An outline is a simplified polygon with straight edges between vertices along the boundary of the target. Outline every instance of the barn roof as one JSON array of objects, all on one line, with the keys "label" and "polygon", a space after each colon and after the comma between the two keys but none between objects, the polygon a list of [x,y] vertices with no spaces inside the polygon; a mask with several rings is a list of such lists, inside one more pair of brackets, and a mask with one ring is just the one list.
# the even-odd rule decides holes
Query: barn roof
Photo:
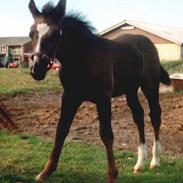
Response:
[{"label": "barn roof", "polygon": [[105,36],[104,35],[114,31],[117,29],[118,29],[127,24],[138,28],[155,35],[170,41],[179,45],[182,45],[183,43],[183,28],[181,28],[169,26],[160,25],[156,24],[152,24],[138,21],[130,20],[124,20],[118,24],[111,27],[99,33],[101,36]]},{"label": "barn roof", "polygon": [[23,45],[31,41],[29,37],[0,37],[0,45],[3,46],[12,46]]}]

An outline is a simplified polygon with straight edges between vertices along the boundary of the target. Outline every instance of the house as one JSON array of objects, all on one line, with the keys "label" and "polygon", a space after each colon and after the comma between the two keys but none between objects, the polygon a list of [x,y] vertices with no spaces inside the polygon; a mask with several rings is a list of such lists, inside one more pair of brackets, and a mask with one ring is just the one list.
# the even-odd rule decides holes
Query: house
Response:
[{"label": "house", "polygon": [[183,58],[183,28],[180,28],[168,26],[146,23],[138,21],[130,20],[125,20],[120,23],[99,33],[102,36],[109,39],[114,39],[121,36],[123,34],[138,34],[143,35],[147,37],[153,42],[157,49],[159,54],[160,60],[163,61],[182,60]]},{"label": "house", "polygon": [[21,62],[28,62],[29,59],[32,53],[32,48],[31,41],[29,37],[0,37],[0,65],[6,66],[5,65],[10,61],[17,60]]}]

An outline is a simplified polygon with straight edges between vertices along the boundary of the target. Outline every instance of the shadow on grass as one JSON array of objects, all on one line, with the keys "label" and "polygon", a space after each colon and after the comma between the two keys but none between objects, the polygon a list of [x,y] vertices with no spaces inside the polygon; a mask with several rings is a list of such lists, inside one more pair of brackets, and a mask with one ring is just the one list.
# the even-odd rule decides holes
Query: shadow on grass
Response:
[{"label": "shadow on grass", "polygon": [[[105,182],[105,175],[98,174],[88,173],[83,173],[78,170],[78,171],[61,172],[63,173],[59,174],[59,172],[55,173],[52,175],[50,177],[47,181],[43,181],[46,183],[100,183]],[[0,183],[34,183],[35,181],[35,177],[29,177],[31,176],[26,177],[25,175],[19,176],[17,174],[15,175],[5,174],[1,177],[0,175]]]},{"label": "shadow on grass", "polygon": [[[183,183],[183,178],[180,174],[180,172],[176,175],[169,174],[168,172],[162,172],[160,168],[159,170],[153,171],[148,170],[143,173],[137,175],[133,175],[130,171],[130,173],[125,172],[125,173],[120,172],[118,177],[116,183]],[[46,181],[43,182],[47,183],[105,183],[106,181],[106,174],[105,174],[100,171],[98,173],[88,172],[88,173],[80,171],[71,170],[69,171],[64,171],[61,173],[57,171],[57,172],[50,176],[50,178]],[[26,178],[26,175],[18,176],[17,174],[15,175],[5,174],[1,177],[0,178],[0,182],[3,183],[34,183],[36,179],[34,179],[36,175],[32,175],[30,178],[30,174]]]}]

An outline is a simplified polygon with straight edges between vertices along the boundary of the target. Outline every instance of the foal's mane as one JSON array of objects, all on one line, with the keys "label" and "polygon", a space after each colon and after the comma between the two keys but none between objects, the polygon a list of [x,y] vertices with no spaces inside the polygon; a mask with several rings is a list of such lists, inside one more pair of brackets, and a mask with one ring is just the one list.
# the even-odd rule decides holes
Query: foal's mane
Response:
[{"label": "foal's mane", "polygon": [[85,20],[84,19],[86,18],[77,13],[73,13],[66,15],[63,22],[64,26],[69,27],[69,28],[75,30],[73,31],[78,32],[82,34],[82,33],[85,34],[94,34],[92,33],[96,31],[96,29],[92,26],[91,26],[90,22],[89,22]]},{"label": "foal's mane", "polygon": [[[92,34],[97,31],[96,30],[91,24],[90,22],[86,21],[84,16],[80,16],[82,15],[79,13],[70,13],[67,15],[63,17],[65,18],[60,17],[61,21],[61,24],[63,24],[63,26],[66,26],[78,32],[86,34]],[[47,18],[52,17],[54,18],[55,17],[57,13],[55,8],[53,4],[50,2],[43,6],[42,11],[43,16]]]}]

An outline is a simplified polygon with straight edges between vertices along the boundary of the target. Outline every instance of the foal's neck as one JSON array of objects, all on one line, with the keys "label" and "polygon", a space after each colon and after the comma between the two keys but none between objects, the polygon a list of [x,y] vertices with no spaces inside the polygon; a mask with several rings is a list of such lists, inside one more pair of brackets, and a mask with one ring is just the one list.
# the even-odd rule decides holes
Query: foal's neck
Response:
[{"label": "foal's neck", "polygon": [[92,48],[92,44],[95,39],[97,36],[92,32],[91,28],[88,23],[83,21],[77,17],[70,16],[72,17],[65,17],[63,23],[62,28],[63,26],[63,31],[61,40],[60,49],[61,49],[60,54],[60,59],[63,65],[66,64],[70,64],[72,61],[72,65],[74,65],[82,62],[86,62],[86,58],[88,58],[88,55],[90,51]]}]

